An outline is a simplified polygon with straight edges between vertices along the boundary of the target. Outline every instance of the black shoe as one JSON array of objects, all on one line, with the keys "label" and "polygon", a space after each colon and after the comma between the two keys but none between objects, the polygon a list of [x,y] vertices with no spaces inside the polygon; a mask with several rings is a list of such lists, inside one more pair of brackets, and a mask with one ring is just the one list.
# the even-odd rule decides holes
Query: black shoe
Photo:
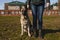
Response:
[{"label": "black shoe", "polygon": [[42,37],[42,32],[43,31],[39,30],[39,37]]},{"label": "black shoe", "polygon": [[37,37],[38,37],[39,33],[39,31],[37,29],[34,33],[34,36]]}]

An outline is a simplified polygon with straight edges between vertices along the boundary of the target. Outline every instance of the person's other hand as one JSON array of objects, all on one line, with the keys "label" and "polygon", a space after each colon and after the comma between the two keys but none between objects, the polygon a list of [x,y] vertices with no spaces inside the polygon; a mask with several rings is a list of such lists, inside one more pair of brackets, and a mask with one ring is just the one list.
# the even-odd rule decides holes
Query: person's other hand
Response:
[{"label": "person's other hand", "polygon": [[27,8],[29,8],[29,5],[27,3]]}]

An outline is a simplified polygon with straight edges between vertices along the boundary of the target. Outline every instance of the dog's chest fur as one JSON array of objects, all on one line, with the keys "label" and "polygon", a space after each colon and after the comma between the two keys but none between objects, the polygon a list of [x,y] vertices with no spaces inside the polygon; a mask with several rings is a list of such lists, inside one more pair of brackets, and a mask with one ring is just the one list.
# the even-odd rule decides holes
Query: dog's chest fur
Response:
[{"label": "dog's chest fur", "polygon": [[28,19],[25,18],[25,16],[21,15],[21,25],[23,25],[23,28],[25,32],[27,32],[28,24]]}]

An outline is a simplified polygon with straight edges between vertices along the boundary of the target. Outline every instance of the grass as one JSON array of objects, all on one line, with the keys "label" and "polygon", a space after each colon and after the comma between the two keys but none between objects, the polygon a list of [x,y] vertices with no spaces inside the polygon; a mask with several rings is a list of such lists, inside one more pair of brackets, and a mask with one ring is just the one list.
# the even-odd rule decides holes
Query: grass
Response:
[{"label": "grass", "polygon": [[[33,35],[30,39],[27,35],[26,33],[25,35],[21,37],[20,34],[21,33],[20,28],[20,17],[18,16],[0,16],[0,40],[38,40],[38,38],[35,38]],[[47,40],[60,40],[60,30],[59,32],[60,28],[60,16],[43,16],[43,27],[45,34],[44,33],[44,38]],[[32,17],[29,18],[32,19]],[[57,32],[57,30],[58,30],[58,31]],[[52,31],[53,31],[53,32],[52,33]]]},{"label": "grass", "polygon": [[54,29],[55,30],[60,29],[60,16],[44,16],[43,19],[43,25],[45,29]]}]

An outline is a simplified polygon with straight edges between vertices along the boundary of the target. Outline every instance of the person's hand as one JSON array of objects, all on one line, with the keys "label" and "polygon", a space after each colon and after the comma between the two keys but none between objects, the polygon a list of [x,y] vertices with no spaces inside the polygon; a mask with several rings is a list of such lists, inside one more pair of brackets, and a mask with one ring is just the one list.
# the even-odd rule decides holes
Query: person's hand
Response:
[{"label": "person's hand", "polygon": [[29,8],[29,5],[27,5],[27,8]]}]

